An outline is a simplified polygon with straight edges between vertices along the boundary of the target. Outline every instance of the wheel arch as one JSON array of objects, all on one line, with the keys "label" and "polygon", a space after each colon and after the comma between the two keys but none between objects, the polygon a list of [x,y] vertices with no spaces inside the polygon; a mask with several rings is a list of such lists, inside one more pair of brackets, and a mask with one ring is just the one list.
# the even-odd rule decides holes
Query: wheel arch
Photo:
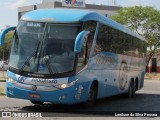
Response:
[{"label": "wheel arch", "polygon": [[98,79],[93,79],[90,84],[88,88],[88,94],[89,92],[89,91],[92,85],[95,84],[97,88],[97,94],[98,96],[99,86]]},{"label": "wheel arch", "polygon": [[95,84],[98,90],[98,80],[93,80],[92,84]]},{"label": "wheel arch", "polygon": [[[96,104],[96,102],[98,94],[98,80],[95,80],[91,81],[88,92],[88,100],[82,104],[86,107],[90,107]],[[94,88],[96,87],[96,92],[92,92],[95,90]],[[95,97],[89,97],[93,95]],[[95,94],[90,94],[92,93],[97,93]],[[90,90],[91,90],[91,91],[90,92]],[[91,98],[91,99],[90,100],[90,98]]]}]

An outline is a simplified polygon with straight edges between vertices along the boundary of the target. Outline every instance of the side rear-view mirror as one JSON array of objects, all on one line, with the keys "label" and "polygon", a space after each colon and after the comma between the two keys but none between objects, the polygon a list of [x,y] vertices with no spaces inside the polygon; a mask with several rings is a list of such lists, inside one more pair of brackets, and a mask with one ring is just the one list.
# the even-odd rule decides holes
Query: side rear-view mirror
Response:
[{"label": "side rear-view mirror", "polygon": [[90,31],[83,31],[79,33],[76,38],[75,43],[74,52],[76,53],[80,53],[81,51],[81,47],[82,49],[83,44],[87,42],[88,36],[90,33]]},{"label": "side rear-view mirror", "polygon": [[10,31],[15,30],[16,27],[11,27],[4,29],[0,34],[0,45],[1,47],[4,43],[5,35]]}]

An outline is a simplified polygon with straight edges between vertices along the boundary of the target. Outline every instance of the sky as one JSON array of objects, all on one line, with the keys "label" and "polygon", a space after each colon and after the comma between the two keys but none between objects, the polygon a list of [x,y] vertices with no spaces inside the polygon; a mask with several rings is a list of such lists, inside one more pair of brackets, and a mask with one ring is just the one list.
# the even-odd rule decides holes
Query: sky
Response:
[{"label": "sky", "polygon": [[[17,25],[18,21],[18,7],[26,6],[29,5],[38,4],[42,3],[42,0],[0,0],[0,14],[1,12],[0,19],[0,29],[4,28],[6,25],[15,26]],[[116,0],[117,7],[118,6],[126,7],[138,5],[139,7],[139,5],[144,6],[150,6],[154,7],[159,10],[160,10],[160,0]],[[112,0],[84,0],[87,2],[85,3],[92,4],[97,4],[110,5]]]}]

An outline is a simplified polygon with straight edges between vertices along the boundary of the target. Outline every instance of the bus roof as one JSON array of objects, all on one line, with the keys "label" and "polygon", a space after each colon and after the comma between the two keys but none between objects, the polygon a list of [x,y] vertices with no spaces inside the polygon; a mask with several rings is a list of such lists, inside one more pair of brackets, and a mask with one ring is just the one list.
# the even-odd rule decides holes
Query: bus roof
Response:
[{"label": "bus roof", "polygon": [[143,37],[131,31],[120,24],[98,13],[92,11],[76,9],[38,9],[40,10],[36,10],[25,13],[21,18],[21,20],[31,21],[48,22],[52,22],[67,23],[78,22],[82,22],[90,20],[93,20],[98,21],[104,24],[109,26],[126,33],[139,38],[139,39],[146,40]]}]

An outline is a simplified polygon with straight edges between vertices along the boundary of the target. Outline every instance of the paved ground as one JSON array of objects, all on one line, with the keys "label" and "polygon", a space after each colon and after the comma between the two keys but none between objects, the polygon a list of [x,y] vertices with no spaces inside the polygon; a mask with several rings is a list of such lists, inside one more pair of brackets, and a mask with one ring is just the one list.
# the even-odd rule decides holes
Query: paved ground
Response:
[{"label": "paved ground", "polygon": [[5,82],[0,82],[0,88],[5,89]]},{"label": "paved ground", "polygon": [[6,71],[0,71],[0,75],[1,77],[5,77],[6,75]]},{"label": "paved ground", "polygon": [[[29,118],[29,120],[58,120],[103,120],[101,119],[106,120],[104,119],[111,120],[160,120],[160,118],[158,117],[124,117],[104,116],[100,114],[104,112],[107,113],[111,111],[116,111],[121,113],[124,111],[130,112],[137,111],[137,113],[142,112],[142,113],[148,111],[155,111],[155,113],[160,112],[160,84],[160,80],[145,80],[144,88],[142,90],[138,91],[134,98],[124,98],[124,96],[119,96],[107,98],[99,100],[98,101],[97,105],[91,108],[83,108],[79,105],[64,105],[46,104],[42,106],[34,105],[29,102],[29,101],[25,100],[6,98],[8,97],[2,96],[0,98],[0,111],[12,111],[16,112],[17,111],[19,112],[40,113],[44,114],[48,116],[52,116],[53,117],[35,118]],[[22,118],[16,118],[18,117],[14,118],[0,118],[0,119],[5,120],[22,120]],[[5,83],[0,83],[0,87],[5,87]],[[23,120],[26,120],[26,118],[23,118]]]},{"label": "paved ground", "polygon": [[3,80],[5,80],[6,76],[6,71],[0,71],[0,81]]},{"label": "paved ground", "polygon": [[[139,111],[143,112],[148,111],[158,111],[160,112],[160,81],[158,80],[145,80],[144,88],[142,90],[138,91],[134,98],[124,98],[124,96],[121,96],[111,97],[99,100],[98,101],[97,105],[91,108],[84,108],[80,106],[82,105],[73,105],[67,106],[69,105],[64,105],[46,104],[42,106],[32,105],[29,101],[16,99],[6,98],[8,97],[2,96],[0,98],[0,111],[14,111],[33,112],[39,112],[48,116],[49,115],[55,116],[56,119],[63,119],[67,117],[67,119],[73,119],[68,117],[72,116],[77,118],[75,119],[81,119],[76,117],[85,117],[85,118],[89,120],[92,116],[93,117],[92,119],[96,120],[101,118],[101,117],[105,117],[105,119],[110,119],[108,118],[115,120],[119,118],[119,119],[124,120],[128,120],[132,118],[121,118],[117,117],[115,118],[107,117],[100,114],[104,113],[107,113],[115,111],[119,112],[124,111],[128,111],[130,112],[135,111],[139,112]],[[159,120],[160,118],[156,117],[137,117],[131,119],[154,119]],[[4,87],[6,83],[0,83],[1,84],[0,86]],[[50,118],[45,118],[45,120],[48,120],[52,118]],[[97,116],[102,116],[99,118],[94,117]],[[90,117],[88,118],[87,118],[86,117]]]}]

